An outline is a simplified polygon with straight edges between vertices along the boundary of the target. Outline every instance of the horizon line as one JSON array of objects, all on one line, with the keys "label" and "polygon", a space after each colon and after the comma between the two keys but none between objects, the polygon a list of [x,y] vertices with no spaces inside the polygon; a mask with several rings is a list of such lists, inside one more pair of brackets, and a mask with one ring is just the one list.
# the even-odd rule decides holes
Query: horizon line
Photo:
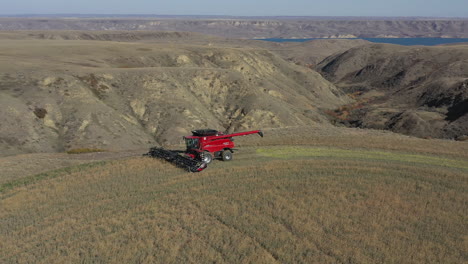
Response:
[{"label": "horizon line", "polygon": [[452,16],[384,16],[380,15],[370,16],[349,15],[343,16],[344,15],[334,16],[306,15],[196,15],[192,14],[188,15],[174,14],[118,14],[107,13],[109,14],[101,13],[54,13],[25,13],[21,14],[0,14],[0,17],[16,17],[20,18],[37,17],[60,17],[64,18],[71,17],[103,17],[107,16],[114,17],[200,17],[223,18],[395,18],[402,19],[406,18],[419,19],[468,19],[468,17]]}]

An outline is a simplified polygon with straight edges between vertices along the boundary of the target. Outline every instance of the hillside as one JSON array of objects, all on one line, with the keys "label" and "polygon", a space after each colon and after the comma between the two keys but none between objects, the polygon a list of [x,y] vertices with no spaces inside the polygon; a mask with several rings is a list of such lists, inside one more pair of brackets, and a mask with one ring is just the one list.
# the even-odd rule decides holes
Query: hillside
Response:
[{"label": "hillside", "polygon": [[0,41],[0,96],[1,109],[0,144],[3,155],[30,152],[48,152],[63,151],[78,148],[96,148],[110,150],[145,148],[151,145],[177,143],[193,128],[210,127],[228,131],[261,128],[319,124],[327,125],[328,121],[322,112],[350,102],[348,98],[313,70],[290,63],[268,50],[256,48],[236,48],[213,44],[209,45],[180,44],[171,42],[161,43],[149,43],[50,39],[32,39],[24,41],[5,33],[6,37]]},{"label": "hillside", "polygon": [[0,39],[5,40],[26,40],[30,39],[47,40],[89,40],[102,41],[125,42],[161,42],[168,43],[184,41],[193,44],[208,43],[211,41],[221,42],[225,38],[191,32],[161,31],[119,31],[115,30],[109,31],[70,30],[22,30],[10,31],[0,31]]},{"label": "hillside", "polygon": [[393,18],[383,19],[361,18],[338,19],[320,18],[291,18],[287,19],[281,18],[201,18],[197,19],[191,18],[104,18],[79,18],[75,17],[61,18],[30,18],[0,18],[0,30],[113,30],[183,31],[188,32],[195,32],[233,38],[317,38],[382,37],[437,37],[468,38],[468,19],[429,19]]},{"label": "hillside", "polygon": [[[374,44],[360,40],[317,40],[301,43],[275,43],[263,41],[227,39],[195,33],[134,31],[0,31],[0,94],[2,121],[0,128],[1,155],[35,152],[56,152],[82,148],[113,150],[146,148],[153,145],[175,144],[193,128],[210,127],[228,131],[310,125],[328,126],[330,117],[333,122],[363,128],[385,129],[414,136],[463,139],[467,132],[466,62],[468,57],[466,45],[430,47],[403,47],[394,45]],[[312,69],[317,69],[327,80]]]},{"label": "hillside", "polygon": [[20,31],[0,31],[0,39],[7,40],[84,40],[126,42],[159,43],[188,43],[198,45],[206,45],[210,46],[236,48],[243,48],[250,47],[270,50],[286,60],[294,63],[303,65],[314,66],[327,57],[336,53],[345,51],[353,47],[371,43],[360,39],[318,39],[299,43],[291,42],[273,42],[267,41],[226,38],[196,33],[190,32],[150,31],[98,31],[76,30],[65,30],[59,31],[55,30],[39,31],[22,30]]},{"label": "hillside", "polygon": [[343,53],[332,56],[321,62],[317,68],[325,78],[337,85],[341,90],[348,94],[352,94],[357,99],[357,103],[338,109],[334,114],[339,117],[338,121],[348,125],[366,128],[387,129],[397,132],[421,137],[460,138],[468,134],[468,45],[463,45],[428,47],[417,46],[411,47],[383,44],[373,44],[353,48]]},{"label": "hillside", "polygon": [[[261,45],[269,50],[274,52],[286,60],[293,62],[297,64],[313,68],[327,57],[335,54],[344,52],[352,48],[370,44],[368,41],[360,39],[317,39],[298,43],[290,42],[274,43],[270,42]],[[255,45],[260,46],[259,43],[249,42],[250,45]]]},{"label": "hillside", "polygon": [[[319,128],[301,127],[297,128],[267,130],[263,139],[249,137],[239,138],[239,151],[231,162],[214,161],[203,173],[188,173],[162,161],[138,156],[118,160],[81,165],[25,177],[20,174],[6,179],[0,174],[0,263],[91,263],[321,263],[466,263],[465,237],[467,228],[466,217],[468,157],[468,143],[440,140],[425,140],[386,132],[357,129]],[[34,164],[45,154],[23,156],[24,162]]]}]

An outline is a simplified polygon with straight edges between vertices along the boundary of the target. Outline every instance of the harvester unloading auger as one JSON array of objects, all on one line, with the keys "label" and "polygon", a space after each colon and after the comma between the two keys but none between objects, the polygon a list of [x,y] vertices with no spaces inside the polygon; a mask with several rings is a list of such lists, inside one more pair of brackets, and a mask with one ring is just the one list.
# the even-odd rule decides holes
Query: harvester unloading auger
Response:
[{"label": "harvester unloading auger", "polygon": [[179,152],[156,147],[150,149],[150,150],[146,155],[157,158],[161,158],[174,164],[179,167],[184,168],[191,172],[198,172],[204,170],[207,166],[215,158],[220,158],[224,161],[228,161],[232,160],[235,145],[233,141],[233,137],[254,134],[258,134],[263,138],[263,132],[259,130],[228,134],[210,129],[205,129],[201,130],[193,130],[191,136],[185,136],[186,150],[184,155],[180,155]]}]

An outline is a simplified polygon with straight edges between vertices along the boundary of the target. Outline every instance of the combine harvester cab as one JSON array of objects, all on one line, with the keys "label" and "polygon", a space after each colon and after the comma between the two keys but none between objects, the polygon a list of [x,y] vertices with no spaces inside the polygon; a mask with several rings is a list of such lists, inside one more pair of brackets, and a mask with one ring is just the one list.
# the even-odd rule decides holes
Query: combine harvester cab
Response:
[{"label": "combine harvester cab", "polygon": [[235,144],[234,143],[233,137],[250,135],[253,134],[259,134],[262,138],[264,133],[260,130],[228,134],[210,129],[204,129],[202,130],[196,130],[192,131],[192,136],[188,136],[184,137],[186,145],[186,154],[193,159],[201,160],[207,164],[211,163],[214,158],[220,158],[224,161],[232,161]]}]

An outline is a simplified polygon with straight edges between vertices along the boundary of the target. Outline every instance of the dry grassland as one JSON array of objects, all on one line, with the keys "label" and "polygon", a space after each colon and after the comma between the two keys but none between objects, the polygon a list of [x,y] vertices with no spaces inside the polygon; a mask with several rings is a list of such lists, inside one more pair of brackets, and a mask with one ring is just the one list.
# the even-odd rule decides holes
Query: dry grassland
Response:
[{"label": "dry grassland", "polygon": [[[40,180],[15,185],[0,192],[0,262],[5,263],[461,263],[468,262],[467,241],[468,162],[464,154],[448,153],[441,155],[430,154],[432,150],[448,143],[441,141],[426,141],[419,152],[387,149],[339,147],[333,143],[326,147],[308,146],[283,146],[243,147],[232,162],[216,161],[202,173],[187,173],[162,161],[141,157],[105,162],[92,166],[83,165],[49,175],[45,174]],[[458,146],[466,151],[467,144]]]}]

